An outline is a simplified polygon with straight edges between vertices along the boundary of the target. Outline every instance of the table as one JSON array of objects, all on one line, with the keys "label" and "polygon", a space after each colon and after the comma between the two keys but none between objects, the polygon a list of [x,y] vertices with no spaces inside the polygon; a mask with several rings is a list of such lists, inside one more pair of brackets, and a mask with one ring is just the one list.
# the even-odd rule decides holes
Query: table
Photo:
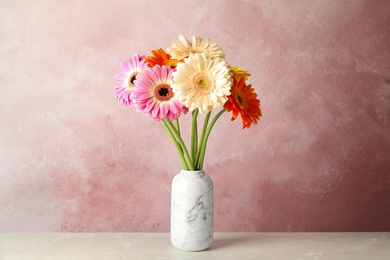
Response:
[{"label": "table", "polygon": [[199,259],[205,260],[219,259],[223,260],[234,259],[240,260],[261,259],[373,259],[390,259],[390,233],[215,233],[213,245],[208,250],[199,252],[185,252],[175,249],[170,243],[169,233],[0,233],[0,260],[45,259],[55,260],[60,259],[81,259],[85,260],[110,259],[134,259],[138,260],[147,259],[159,259],[163,260],[176,259],[194,260]]}]

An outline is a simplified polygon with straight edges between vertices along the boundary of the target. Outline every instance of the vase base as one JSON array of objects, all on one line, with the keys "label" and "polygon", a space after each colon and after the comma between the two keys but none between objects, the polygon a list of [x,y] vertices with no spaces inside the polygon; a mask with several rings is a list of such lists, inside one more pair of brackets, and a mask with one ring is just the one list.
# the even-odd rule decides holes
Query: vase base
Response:
[{"label": "vase base", "polygon": [[197,252],[204,251],[209,249],[211,245],[200,247],[184,247],[179,245],[175,245],[174,243],[171,244],[177,249],[181,251],[190,252]]}]

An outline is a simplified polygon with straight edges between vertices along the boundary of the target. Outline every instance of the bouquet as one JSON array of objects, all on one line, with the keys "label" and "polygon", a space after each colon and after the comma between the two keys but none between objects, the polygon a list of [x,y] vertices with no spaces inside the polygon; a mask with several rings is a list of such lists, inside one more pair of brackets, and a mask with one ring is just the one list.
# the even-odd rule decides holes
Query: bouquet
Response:
[{"label": "bouquet", "polygon": [[[125,106],[134,107],[139,111],[149,115],[157,122],[161,122],[176,148],[181,159],[183,170],[195,171],[203,169],[205,155],[208,138],[216,122],[224,112],[232,112],[231,122],[236,119],[240,114],[244,128],[248,128],[257,123],[261,116],[260,101],[251,85],[246,83],[250,75],[248,71],[233,66],[224,61],[225,55],[222,49],[216,44],[207,39],[193,36],[191,41],[180,34],[178,41],[173,41],[171,46],[167,48],[167,52],[160,48],[151,51],[150,56],[136,54],[122,62],[115,78],[115,97]],[[192,114],[191,145],[189,150],[181,137],[179,117],[188,113]],[[205,116],[199,138],[197,121],[199,113]],[[218,113],[210,119],[212,112],[218,109]]]}]

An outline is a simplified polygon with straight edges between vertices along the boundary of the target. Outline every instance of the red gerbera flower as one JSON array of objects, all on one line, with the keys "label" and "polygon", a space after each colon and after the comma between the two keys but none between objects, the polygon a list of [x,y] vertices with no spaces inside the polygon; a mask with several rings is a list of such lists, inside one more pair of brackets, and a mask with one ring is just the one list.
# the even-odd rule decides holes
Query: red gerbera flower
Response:
[{"label": "red gerbera flower", "polygon": [[240,113],[243,124],[243,128],[249,128],[252,124],[256,124],[262,115],[260,107],[260,100],[256,98],[258,97],[251,85],[252,84],[246,85],[245,81],[245,77],[234,78],[233,84],[231,90],[231,95],[229,96],[227,101],[224,105],[228,112],[232,111],[232,116],[231,121],[235,120]]}]

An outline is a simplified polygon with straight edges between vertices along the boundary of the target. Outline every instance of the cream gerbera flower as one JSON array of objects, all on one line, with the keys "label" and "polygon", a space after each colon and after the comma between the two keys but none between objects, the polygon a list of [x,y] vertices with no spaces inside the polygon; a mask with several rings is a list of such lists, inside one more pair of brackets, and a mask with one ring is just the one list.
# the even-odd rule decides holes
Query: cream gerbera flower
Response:
[{"label": "cream gerbera flower", "polygon": [[182,60],[186,58],[192,54],[199,53],[203,53],[211,59],[218,58],[224,58],[225,55],[221,48],[215,43],[211,44],[209,39],[204,39],[199,37],[193,36],[192,39],[192,44],[185,36],[181,35],[179,37],[179,41],[172,42],[172,46],[168,48],[168,52],[172,57],[173,59]]},{"label": "cream gerbera flower", "polygon": [[208,112],[225,103],[230,94],[230,90],[233,81],[227,64],[218,58],[212,60],[203,53],[201,54],[194,54],[185,59],[183,63],[178,63],[177,70],[173,73],[172,88],[178,99],[181,103],[191,111],[192,111],[198,108],[200,113]]}]

